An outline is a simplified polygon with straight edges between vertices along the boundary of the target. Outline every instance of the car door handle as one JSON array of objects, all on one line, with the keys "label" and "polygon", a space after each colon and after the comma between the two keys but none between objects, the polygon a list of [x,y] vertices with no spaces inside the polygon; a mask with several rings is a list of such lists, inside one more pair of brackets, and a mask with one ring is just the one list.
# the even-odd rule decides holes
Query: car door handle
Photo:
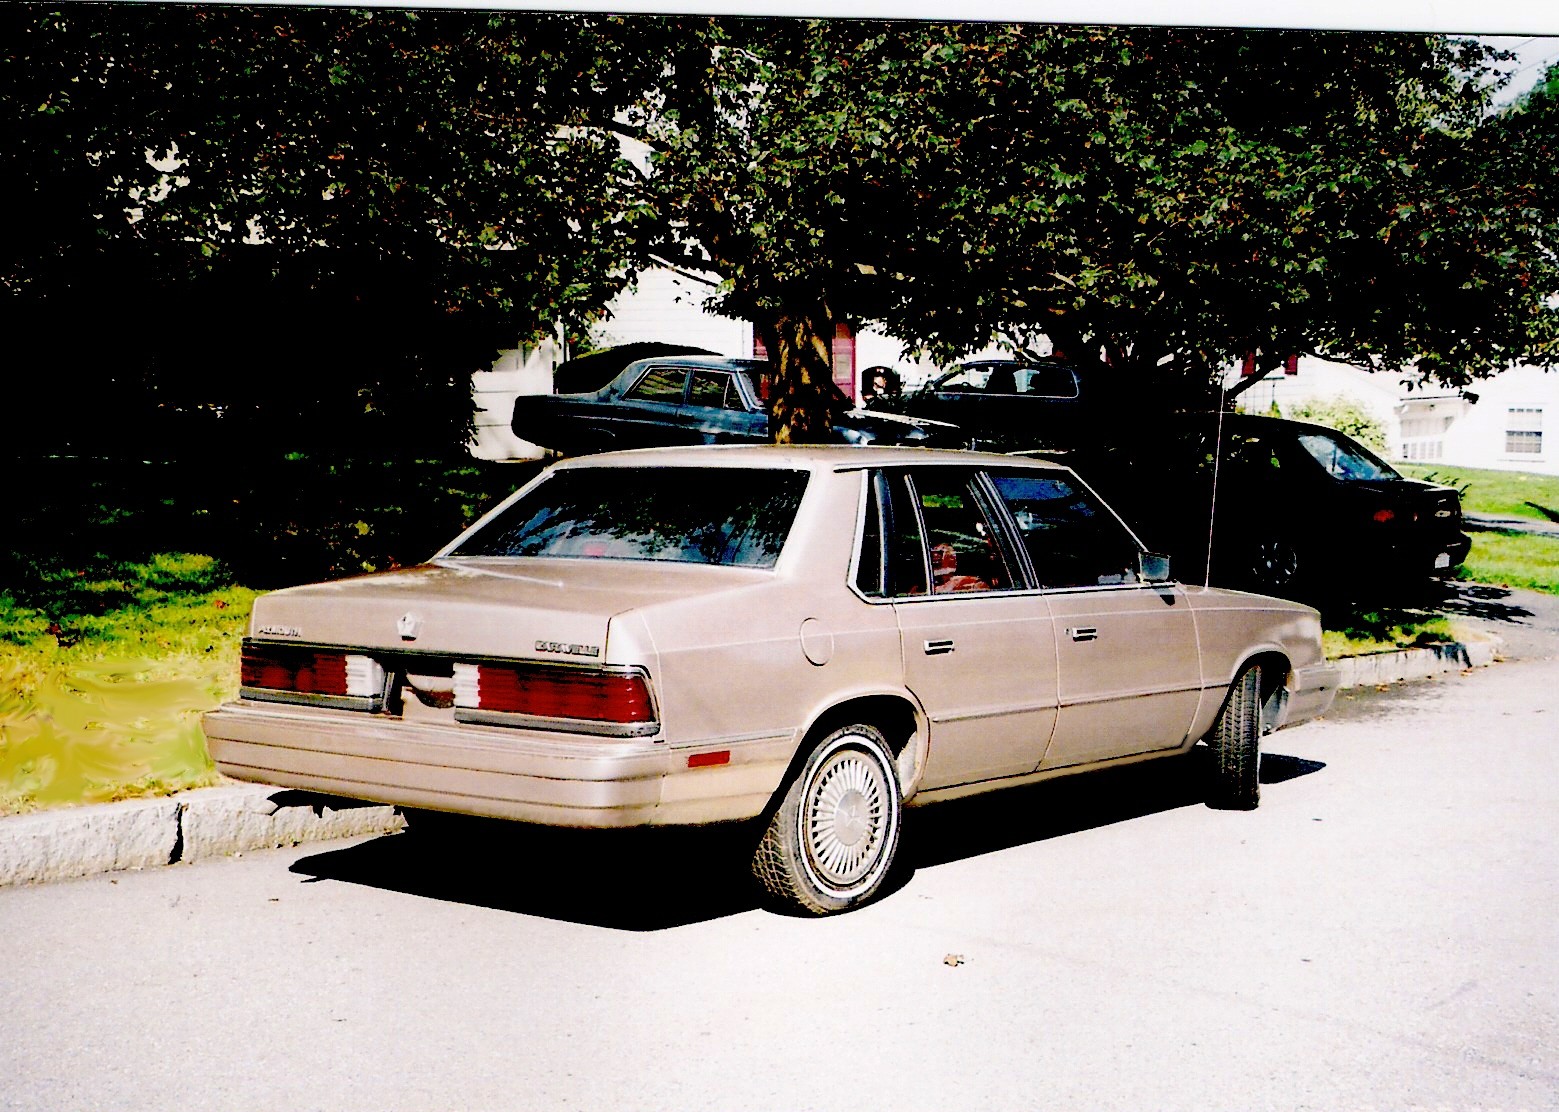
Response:
[{"label": "car door handle", "polygon": [[925,640],[924,645],[924,651],[926,655],[939,655],[955,652],[955,646],[954,641],[950,639],[939,639],[935,640]]},{"label": "car door handle", "polygon": [[1069,627],[1066,631],[1072,640],[1076,642],[1093,641],[1098,639],[1098,627]]}]

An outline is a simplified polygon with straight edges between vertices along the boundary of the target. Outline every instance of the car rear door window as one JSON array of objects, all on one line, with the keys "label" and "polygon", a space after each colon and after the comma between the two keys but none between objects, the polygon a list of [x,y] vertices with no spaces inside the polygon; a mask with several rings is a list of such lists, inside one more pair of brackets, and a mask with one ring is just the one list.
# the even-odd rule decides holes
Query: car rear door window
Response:
[{"label": "car rear door window", "polygon": [[875,471],[868,475],[868,497],[856,578],[857,587],[869,597],[915,596],[927,594],[926,554],[921,535],[919,515],[915,511],[904,472]]},{"label": "car rear door window", "polygon": [[1048,588],[1075,588],[1139,583],[1137,564],[1140,547],[1120,520],[1067,471],[1047,472],[998,472],[991,475],[994,485],[1008,507],[1041,585]]},{"label": "car rear door window", "polygon": [[930,560],[933,595],[1006,589],[1014,585],[1015,575],[1004,552],[999,533],[977,494],[977,474],[961,468],[923,468],[910,472]]},{"label": "car rear door window", "polygon": [[979,474],[975,469],[942,467],[872,472],[856,582],[861,592],[874,597],[902,597],[928,594],[939,595],[999,591],[1022,585],[1015,553],[1009,550],[981,488]]},{"label": "car rear door window", "polygon": [[675,405],[682,404],[689,372],[686,368],[664,367],[653,367],[630,389],[627,396],[635,400]]},{"label": "car rear door window", "polygon": [[698,369],[693,372],[687,405],[720,409],[745,410],[732,376],[729,372]]}]

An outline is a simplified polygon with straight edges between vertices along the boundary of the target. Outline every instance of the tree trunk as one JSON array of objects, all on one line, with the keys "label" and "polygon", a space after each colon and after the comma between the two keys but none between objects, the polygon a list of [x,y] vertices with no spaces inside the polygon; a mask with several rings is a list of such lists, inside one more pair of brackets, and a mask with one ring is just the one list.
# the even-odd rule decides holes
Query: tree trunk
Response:
[{"label": "tree trunk", "polygon": [[825,301],[819,300],[807,311],[786,307],[758,326],[775,372],[770,411],[770,432],[776,443],[827,443],[837,439],[833,426],[841,405],[833,385],[831,340],[834,333],[834,321]]}]

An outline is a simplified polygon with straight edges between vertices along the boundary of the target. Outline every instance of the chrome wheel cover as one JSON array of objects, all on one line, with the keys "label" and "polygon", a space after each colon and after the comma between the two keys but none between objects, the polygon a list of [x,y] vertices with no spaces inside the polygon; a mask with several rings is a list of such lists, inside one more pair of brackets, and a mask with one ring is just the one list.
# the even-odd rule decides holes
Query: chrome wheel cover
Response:
[{"label": "chrome wheel cover", "polygon": [[800,835],[805,866],[814,883],[838,897],[848,897],[870,885],[886,859],[884,853],[896,832],[897,814],[888,777],[893,775],[871,752],[852,744],[846,736],[816,766],[804,790]]}]

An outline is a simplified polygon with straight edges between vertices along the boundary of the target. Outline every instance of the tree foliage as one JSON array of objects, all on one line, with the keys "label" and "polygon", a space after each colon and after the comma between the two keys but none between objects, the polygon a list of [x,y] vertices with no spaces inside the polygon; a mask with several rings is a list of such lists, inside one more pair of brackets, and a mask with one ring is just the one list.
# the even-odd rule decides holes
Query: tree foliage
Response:
[{"label": "tree foliage", "polygon": [[[751,321],[780,368],[776,421],[781,438],[819,438],[832,420],[828,342],[838,321],[876,326],[947,361],[993,340],[1052,345],[1101,376],[1125,377],[1131,395],[1185,400],[1206,391],[1224,365],[1253,349],[1264,367],[1301,351],[1460,385],[1517,360],[1554,361],[1556,266],[1552,95],[1532,96],[1516,112],[1490,114],[1492,52],[1445,36],[947,23],[148,5],[9,6],[0,11],[0,103],[17,123],[0,160],[10,211],[29,214],[0,249],[0,290],[27,324],[19,348],[31,366],[108,365],[105,412],[199,409],[321,441],[335,413],[357,413],[381,444],[458,443],[468,409],[462,383],[498,343],[590,319],[639,267],[657,261],[716,276],[710,308]],[[91,349],[64,342],[86,320],[99,326]]]},{"label": "tree foliage", "polygon": [[[228,436],[264,434],[248,444],[319,450],[378,439],[377,450],[457,451],[469,419],[468,374],[489,364],[496,347],[594,315],[624,281],[627,252],[617,142],[589,124],[602,97],[601,56],[574,48],[596,22],[589,17],[503,16],[489,13],[158,5],[74,5],[57,10],[13,5],[0,14],[0,102],[12,123],[0,160],[8,212],[26,214],[0,249],[0,287],[22,327],[19,346],[30,365],[63,369],[92,387],[81,418],[94,436],[112,438],[115,424],[145,428],[167,410],[218,412]],[[69,339],[87,333],[91,349]]]},{"label": "tree foliage", "polygon": [[[1129,380],[1133,393],[1181,399],[1205,394],[1223,366],[1254,349],[1264,369],[1299,351],[1460,385],[1521,359],[1552,358],[1553,227],[1503,172],[1516,153],[1488,113],[1494,55],[1479,44],[1433,36],[1019,25],[717,20],[694,22],[639,114],[655,154],[646,189],[667,230],[666,257],[720,274],[717,308],[752,320],[800,369],[785,369],[803,407],[835,319],[875,325],[947,360],[1001,337],[1026,346],[1044,338],[1078,362]],[[1550,159],[1526,172],[1552,175]]]}]

